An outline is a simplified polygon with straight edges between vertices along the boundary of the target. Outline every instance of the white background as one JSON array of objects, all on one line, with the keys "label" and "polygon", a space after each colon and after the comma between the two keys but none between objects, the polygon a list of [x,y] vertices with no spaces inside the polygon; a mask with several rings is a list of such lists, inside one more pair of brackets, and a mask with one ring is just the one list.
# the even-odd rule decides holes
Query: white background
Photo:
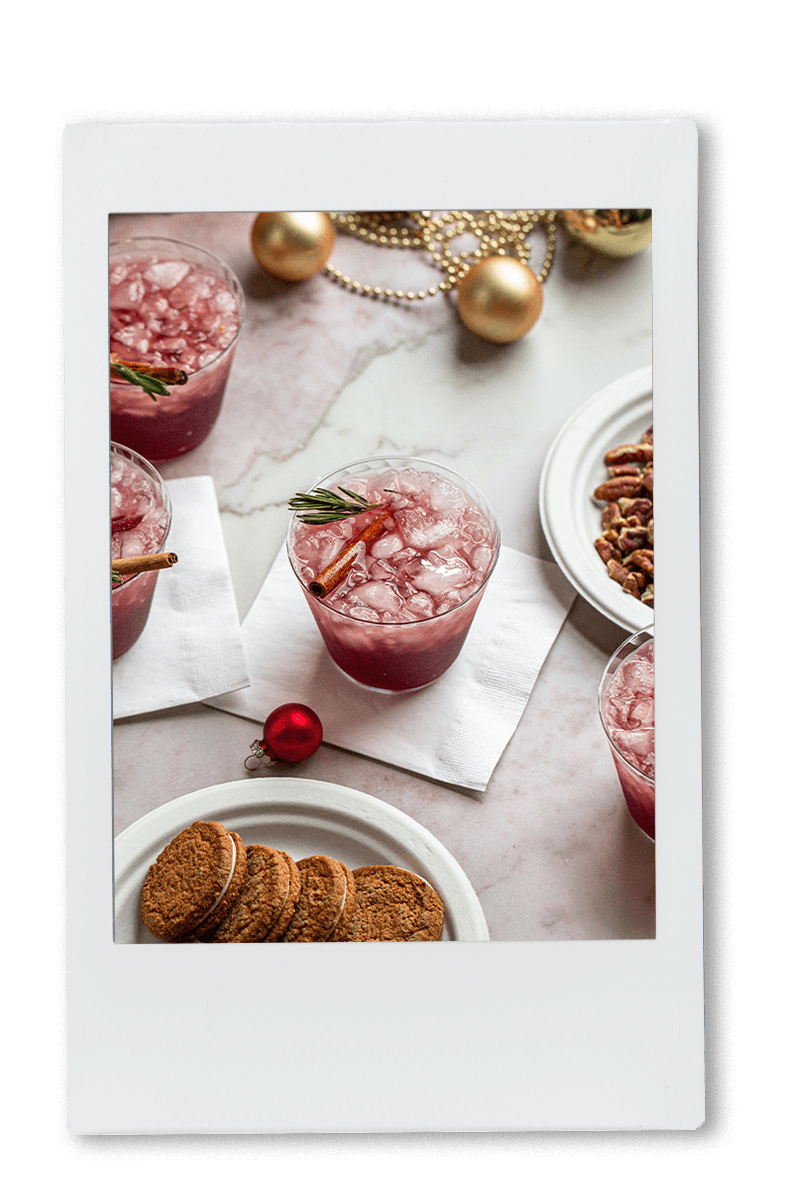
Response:
[{"label": "white background", "polygon": [[[73,981],[67,992],[69,1126],[79,1133],[420,1130],[696,1129],[703,1119],[700,750],[698,532],[686,516],[698,503],[696,281],[697,134],[693,122],[331,123],[69,126],[66,141],[66,555],[82,559],[79,596],[67,583],[67,943]],[[109,943],[111,853],[108,799],[112,784],[109,730],[109,617],[101,559],[106,537],[106,311],[106,212],[202,209],[250,211],[265,196],[264,207],[287,210],[309,205],[346,207],[408,206],[401,197],[419,192],[463,197],[472,209],[531,188],[529,162],[540,162],[540,191],[558,196],[650,196],[656,229],[651,253],[655,351],[655,425],[668,446],[676,483],[657,498],[656,520],[673,538],[657,621],[664,648],[655,683],[657,720],[670,754],[660,756],[661,796],[656,939],[611,943],[457,945],[450,955],[362,946],[350,957],[319,946],[275,960],[267,973],[254,946],[204,957],[170,949],[156,956]],[[225,1061],[196,1052],[207,1032],[231,1031],[245,1053]],[[331,1093],[303,1086],[303,1073],[332,1077]],[[278,1079],[277,1091],[260,1091],[259,1075]],[[113,154],[124,164],[106,169]]]}]

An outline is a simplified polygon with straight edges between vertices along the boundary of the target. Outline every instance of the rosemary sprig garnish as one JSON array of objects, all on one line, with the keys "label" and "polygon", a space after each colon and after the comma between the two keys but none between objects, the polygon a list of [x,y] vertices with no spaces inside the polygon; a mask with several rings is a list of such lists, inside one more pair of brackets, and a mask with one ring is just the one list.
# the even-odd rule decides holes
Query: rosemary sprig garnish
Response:
[{"label": "rosemary sprig garnish", "polygon": [[381,507],[380,502],[368,502],[365,498],[350,490],[338,485],[337,490],[341,495],[324,488],[317,488],[308,493],[298,493],[289,500],[289,509],[297,514],[302,522],[313,525],[320,525],[345,519]]},{"label": "rosemary sprig garnish", "polygon": [[135,370],[128,366],[117,361],[111,361],[111,366],[115,374],[130,383],[139,386],[155,401],[158,395],[170,396],[171,392],[161,381],[146,373]]}]

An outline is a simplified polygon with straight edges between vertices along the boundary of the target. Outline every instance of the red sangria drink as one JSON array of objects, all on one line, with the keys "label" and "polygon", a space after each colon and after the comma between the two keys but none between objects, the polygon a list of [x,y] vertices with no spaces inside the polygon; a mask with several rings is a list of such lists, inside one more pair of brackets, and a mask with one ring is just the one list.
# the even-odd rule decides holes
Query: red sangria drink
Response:
[{"label": "red sangria drink", "polygon": [[133,238],[110,244],[109,281],[110,357],[144,372],[145,366],[176,369],[186,381],[168,387],[170,394],[152,396],[141,387],[122,379],[110,378],[111,438],[154,461],[171,459],[198,446],[209,434],[219,414],[244,314],[243,292],[235,275],[221,260],[197,247],[170,239]]},{"label": "red sangria drink", "polygon": [[[455,473],[437,464],[415,459],[373,458],[349,464],[321,480],[313,491],[291,501],[294,513],[288,532],[288,551],[291,563],[332,659],[353,681],[385,692],[403,692],[423,687],[440,677],[457,658],[498,557],[500,542],[498,523],[483,495]],[[318,499],[318,516],[306,501]]]},{"label": "red sangria drink", "polygon": [[655,839],[655,734],[654,711],[654,638],[651,630],[644,630],[627,639],[609,660],[599,690],[599,710],[623,793],[630,813],[639,826],[651,839]]},{"label": "red sangria drink", "polygon": [[[133,451],[113,442],[110,457],[111,514],[111,557],[112,561],[160,553],[164,547],[170,525],[171,511],[170,500],[161,477],[152,465]],[[112,613],[113,659],[125,653],[139,638],[146,624],[159,572],[154,570],[132,575],[125,575],[112,582]]]}]

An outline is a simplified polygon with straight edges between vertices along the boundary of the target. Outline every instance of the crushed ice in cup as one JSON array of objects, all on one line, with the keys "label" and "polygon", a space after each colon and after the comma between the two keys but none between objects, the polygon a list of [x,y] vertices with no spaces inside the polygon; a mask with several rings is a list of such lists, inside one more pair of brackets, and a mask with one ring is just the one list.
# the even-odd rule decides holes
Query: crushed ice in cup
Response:
[{"label": "crushed ice in cup", "polygon": [[165,292],[175,287],[189,272],[189,264],[182,261],[152,261],[143,274],[143,279]]},{"label": "crushed ice in cup", "polygon": [[161,546],[167,526],[167,511],[152,479],[136,464],[123,456],[113,452],[111,459],[110,481],[111,485],[111,519],[138,521],[133,528],[113,532],[111,536],[111,551],[113,559],[130,557],[157,552]]},{"label": "crushed ice in cup", "polygon": [[210,364],[231,344],[239,328],[239,313],[236,299],[225,281],[208,268],[180,260],[148,255],[138,258],[129,256],[110,264],[110,352],[124,358],[123,350],[132,349],[155,365],[178,366],[190,373]]},{"label": "crushed ice in cup", "polygon": [[654,778],[655,769],[654,740],[654,641],[650,640],[639,647],[626,658],[611,679],[602,706],[605,723],[613,743],[628,762],[648,777]]},{"label": "crushed ice in cup", "polygon": [[454,515],[441,516],[433,513],[428,513],[424,508],[411,507],[398,511],[395,516],[395,521],[404,542],[417,550],[439,547],[458,534],[460,530],[459,522]]},{"label": "crushed ice in cup", "polygon": [[472,573],[469,564],[458,557],[451,557],[442,562],[436,555],[434,560],[422,559],[416,570],[412,567],[409,571],[410,581],[416,589],[434,596],[446,597],[447,593],[468,582]]},{"label": "crushed ice in cup", "polygon": [[[459,606],[476,593],[485,581],[495,554],[493,530],[479,509],[459,487],[425,470],[389,468],[343,478],[340,485],[365,497],[371,503],[386,503],[392,515],[381,535],[360,551],[348,576],[321,602],[335,611],[361,620],[400,624],[425,621]],[[309,584],[371,520],[367,513],[319,529],[295,522],[291,553],[304,581]]]}]

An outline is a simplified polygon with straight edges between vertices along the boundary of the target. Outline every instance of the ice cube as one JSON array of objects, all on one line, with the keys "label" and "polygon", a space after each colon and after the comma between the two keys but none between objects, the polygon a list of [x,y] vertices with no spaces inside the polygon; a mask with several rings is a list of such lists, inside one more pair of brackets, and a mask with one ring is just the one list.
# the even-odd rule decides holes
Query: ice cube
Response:
[{"label": "ice cube", "polygon": [[636,729],[634,730],[611,730],[612,741],[628,760],[638,766],[648,761],[649,757],[654,755],[654,729]]},{"label": "ice cube", "polygon": [[393,587],[386,583],[378,581],[371,581],[355,588],[348,596],[348,600],[356,604],[365,605],[377,612],[394,614],[399,610],[401,601]]},{"label": "ice cube", "polygon": [[129,279],[122,282],[116,287],[112,288],[109,293],[110,307],[125,310],[135,309],[139,304],[145,293],[144,286],[140,280]]},{"label": "ice cube", "polygon": [[470,555],[471,566],[477,571],[484,573],[489,568],[493,555],[493,547],[488,545],[475,546]]},{"label": "ice cube", "polygon": [[148,538],[145,532],[140,532],[138,527],[135,529],[121,534],[121,550],[120,557],[132,557],[144,554],[149,552]]},{"label": "ice cube", "polygon": [[378,613],[371,609],[364,606],[353,606],[347,609],[347,614],[357,620],[364,620],[372,622],[380,622],[380,617]]},{"label": "ice cube", "polygon": [[395,522],[404,542],[418,550],[439,547],[446,544],[452,537],[460,534],[459,523],[452,513],[437,518],[429,514],[425,509],[413,506],[395,513]]},{"label": "ice cube", "polygon": [[428,596],[423,593],[417,593],[405,601],[403,607],[406,612],[412,615],[414,619],[421,620],[431,618],[434,614],[434,607],[432,602]]},{"label": "ice cube", "polygon": [[180,355],[186,349],[189,344],[185,337],[160,337],[158,344],[158,348],[163,354]]},{"label": "ice cube", "polygon": [[654,684],[654,673],[652,665],[640,658],[635,658],[625,662],[620,669],[618,682],[620,687],[626,687],[640,693],[652,691]]},{"label": "ice cube", "polygon": [[644,697],[636,701],[631,710],[630,715],[630,719],[635,726],[643,728],[650,727],[654,727],[654,697]]},{"label": "ice cube", "polygon": [[226,319],[237,312],[237,306],[235,298],[230,290],[224,287],[217,290],[214,297],[214,303],[218,312]]},{"label": "ice cube", "polygon": [[436,612],[439,615],[449,611],[456,607],[462,600],[461,594],[455,589],[451,589],[445,593],[437,607]]},{"label": "ice cube", "polygon": [[452,557],[444,562],[422,559],[420,564],[409,572],[412,585],[418,590],[436,597],[444,597],[450,591],[456,589],[469,581],[471,574],[468,564],[459,558]]},{"label": "ice cube", "polygon": [[398,535],[394,534],[386,534],[375,541],[370,548],[369,552],[372,557],[376,559],[387,558],[395,554],[403,549],[403,541]]},{"label": "ice cube", "polygon": [[170,290],[178,284],[189,272],[190,268],[189,264],[182,261],[160,261],[149,264],[144,273],[143,278],[161,290]]},{"label": "ice cube", "polygon": [[467,500],[464,494],[458,487],[447,480],[437,478],[431,485],[429,491],[430,502],[436,513],[444,513],[453,512],[459,515],[465,510]]},{"label": "ice cube", "polygon": [[407,496],[415,496],[421,493],[426,496],[429,488],[435,477],[431,474],[419,471],[413,468],[406,468],[396,473],[392,482],[388,485],[395,491]]}]

